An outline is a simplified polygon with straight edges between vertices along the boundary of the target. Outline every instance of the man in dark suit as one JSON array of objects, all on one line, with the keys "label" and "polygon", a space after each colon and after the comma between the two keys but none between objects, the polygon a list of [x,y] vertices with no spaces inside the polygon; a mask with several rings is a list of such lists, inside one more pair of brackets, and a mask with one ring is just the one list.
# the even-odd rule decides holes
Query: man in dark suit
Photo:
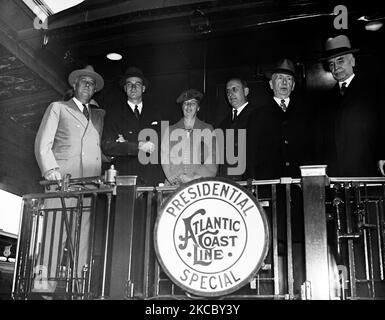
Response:
[{"label": "man in dark suit", "polygon": [[[141,70],[135,67],[129,67],[121,79],[120,84],[124,91],[126,97],[115,94],[110,98],[109,103],[112,108],[107,111],[104,126],[102,141],[102,149],[105,155],[112,157],[111,163],[115,165],[118,175],[134,175],[138,177],[137,185],[155,186],[164,182],[165,178],[160,162],[160,134],[161,118],[160,107],[146,103],[143,99],[143,95],[149,88],[150,84]],[[129,212],[128,207],[130,192],[122,187],[118,192],[115,204],[115,222],[114,233],[117,229],[117,224],[125,225],[128,221],[126,217],[133,217],[132,248],[132,262],[130,266],[130,277],[135,289],[135,295],[145,295],[143,287],[146,275],[144,269],[145,264],[144,260],[147,210],[147,192],[141,192],[135,199],[135,212]],[[151,212],[152,218],[156,217],[156,200],[155,196],[152,200]],[[156,134],[149,140],[144,132]],[[129,246],[128,242],[120,245]],[[155,160],[150,158],[156,154]],[[154,255],[152,252],[152,260]]]},{"label": "man in dark suit", "polygon": [[120,175],[137,175],[139,183],[151,186],[153,186],[165,180],[162,169],[159,163],[161,158],[157,157],[157,163],[144,163],[143,160],[154,152],[159,152],[160,141],[155,141],[141,140],[140,132],[144,129],[154,129],[160,138],[159,130],[161,123],[161,116],[159,107],[149,105],[143,102],[143,94],[148,89],[150,84],[141,70],[135,67],[129,67],[119,83],[126,94],[126,100],[122,100],[120,96],[114,96],[110,102],[113,109],[108,111],[105,119],[102,142],[102,149],[105,155],[113,157],[112,162]]},{"label": "man in dark suit", "polygon": [[[300,166],[310,164],[312,160],[312,140],[311,125],[308,108],[300,96],[293,96],[296,74],[294,63],[288,59],[280,59],[267,74],[272,95],[271,101],[261,106],[252,114],[248,131],[248,141],[252,141],[246,146],[252,151],[248,153],[247,168],[248,175],[252,178],[259,180],[278,179],[282,177],[301,178]],[[302,191],[299,186],[292,184],[290,188],[291,229],[293,256],[294,288],[294,294],[299,295],[300,287],[304,280],[304,250],[303,242],[304,236]],[[276,194],[278,249],[279,258],[286,263],[287,255],[287,232],[286,217],[287,211],[286,185],[277,185]],[[271,193],[270,186],[259,186],[259,193],[260,197],[269,197]],[[271,206],[265,208],[267,215],[271,217]]]},{"label": "man in dark suit", "polygon": [[276,179],[282,177],[287,177],[298,178],[301,176],[299,166],[312,163],[312,134],[309,110],[301,98],[292,94],[295,87],[295,68],[293,62],[288,59],[283,59],[276,64],[274,68],[267,73],[269,80],[269,84],[273,94],[271,101],[268,103],[259,107],[253,114],[251,120],[251,126],[248,130],[249,139],[253,143],[247,147],[252,149],[251,159],[247,161],[248,166],[247,171],[252,178],[260,180],[263,179]]},{"label": "man in dark suit", "polygon": [[[325,51],[321,60],[326,63],[326,69],[330,71],[333,77],[337,82],[326,98],[326,110],[321,111],[323,115],[320,122],[319,144],[322,158],[328,166],[328,175],[334,177],[370,177],[377,176],[383,173],[384,155],[384,149],[383,145],[384,137],[383,127],[384,119],[383,115],[385,107],[382,90],[384,90],[383,82],[376,78],[376,70],[371,69],[369,76],[361,72],[356,72],[356,60],[354,54],[360,50],[352,48],[349,38],[343,34],[326,40]],[[351,220],[357,222],[357,226],[360,230],[360,236],[354,240],[354,246],[349,248],[354,253],[349,258],[353,258],[353,265],[346,256],[335,253],[336,261],[341,265],[352,266],[354,270],[349,270],[349,283],[354,284],[357,296],[369,296],[371,290],[375,291],[377,296],[384,296],[384,283],[378,282],[371,288],[364,282],[371,273],[375,279],[376,271],[371,271],[367,263],[366,250],[372,246],[370,238],[374,235],[368,237],[361,231],[366,229],[360,226],[359,220],[361,215],[368,222],[374,212],[365,206],[365,213],[356,216],[355,209]],[[382,195],[382,191],[369,188],[364,192],[376,198]],[[379,262],[375,259],[370,261],[375,265]],[[361,279],[356,283],[356,279]],[[334,243],[332,248],[336,247]]]},{"label": "man in dark suit", "polygon": [[370,78],[354,71],[356,61],[353,54],[359,50],[351,47],[348,37],[343,34],[327,40],[324,54],[320,61],[326,61],[326,68],[330,71],[337,83],[328,95],[325,108],[322,112],[323,116],[320,121],[319,145],[321,148],[320,157],[328,166],[328,176],[356,177],[363,176],[376,176],[381,173],[377,166],[384,157],[379,146],[378,142],[383,142],[383,134],[380,128],[384,104],[380,102],[380,89],[378,83],[371,73]]},{"label": "man in dark suit", "polygon": [[[224,147],[224,163],[219,166],[219,176],[226,177],[238,181],[247,179],[247,174],[245,170],[247,166],[246,163],[248,148],[248,142],[244,143],[240,138],[240,129],[248,129],[250,116],[254,110],[254,109],[249,103],[247,99],[249,92],[248,83],[240,77],[231,77],[226,84],[226,92],[227,98],[232,108],[232,110],[219,125],[219,128],[223,131],[225,139]],[[226,140],[232,138],[225,131],[234,133],[234,138],[233,151],[226,147]],[[229,161],[233,153],[237,159],[237,162]],[[234,169],[234,173],[230,171]]]}]

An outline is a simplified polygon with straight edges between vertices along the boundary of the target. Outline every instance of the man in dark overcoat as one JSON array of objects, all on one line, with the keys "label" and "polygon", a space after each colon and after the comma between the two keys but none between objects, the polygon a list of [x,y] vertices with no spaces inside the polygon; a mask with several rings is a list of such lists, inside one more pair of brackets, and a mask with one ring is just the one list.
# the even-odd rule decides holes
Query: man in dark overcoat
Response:
[{"label": "man in dark overcoat", "polygon": [[383,133],[381,128],[385,104],[381,101],[378,81],[374,80],[373,72],[369,77],[361,73],[355,72],[356,61],[353,54],[359,50],[351,47],[348,37],[343,34],[327,40],[325,51],[321,60],[325,62],[328,69],[337,83],[328,94],[326,103],[321,111],[324,116],[320,118],[319,125],[320,129],[318,141],[320,160],[325,162],[328,166],[327,172],[329,176],[352,177],[375,176],[381,175],[378,166],[380,159],[384,159],[384,148],[378,143],[383,141]]},{"label": "man in dark overcoat", "polygon": [[[143,95],[149,87],[150,83],[139,68],[133,67],[129,67],[121,79],[120,84],[126,95],[126,97],[118,95],[112,96],[109,102],[111,107],[107,112],[104,125],[102,141],[102,149],[105,155],[112,157],[112,162],[120,175],[137,175],[139,183],[150,186],[154,186],[161,182],[163,183],[165,178],[160,164],[160,159],[158,156],[157,163],[146,163],[139,159],[149,157],[152,152],[159,153],[161,117],[160,107],[148,104],[143,99]],[[139,137],[142,129],[153,129],[158,135],[158,141],[141,140],[147,137]]]},{"label": "man in dark overcoat", "polygon": [[[374,177],[383,174],[384,154],[385,149],[383,145],[384,137],[384,113],[385,105],[382,92],[384,88],[382,77],[376,76],[377,70],[372,68],[368,74],[356,69],[356,60],[355,55],[360,49],[352,48],[349,38],[345,35],[340,35],[327,39],[324,53],[321,59],[325,64],[325,68],[330,71],[336,83],[326,97],[325,110],[321,110],[323,117],[320,116],[318,140],[317,144],[321,149],[320,155],[327,167],[327,174],[332,177]],[[373,219],[374,211],[365,206],[365,213],[357,215],[354,209],[353,219],[360,231],[360,235],[354,242],[352,253],[354,270],[349,270],[349,274],[354,276],[348,280],[353,285],[355,279],[366,280],[370,271],[365,251],[371,246],[370,237],[366,237],[359,219]],[[366,296],[370,294],[367,286],[357,284],[356,292],[357,296]],[[383,283],[379,282],[374,285],[374,290],[378,296],[383,296],[385,287]],[[346,256],[335,254],[338,264],[342,265],[351,266]],[[382,196],[382,191],[369,188],[366,192],[371,196],[377,197]],[[376,264],[376,257],[371,263]]]},{"label": "man in dark overcoat", "polygon": [[[165,178],[160,162],[160,140],[161,114],[159,105],[152,105],[143,100],[143,94],[149,89],[150,83],[138,67],[129,67],[119,82],[126,96],[117,93],[110,96],[108,103],[110,107],[106,115],[102,139],[102,149],[105,155],[112,157],[111,164],[114,164],[119,176],[128,175],[137,176],[137,186],[155,186],[164,182]],[[140,296],[145,294],[144,280],[148,275],[144,272],[145,261],[144,254],[146,246],[146,234],[147,230],[146,221],[147,215],[151,214],[152,220],[156,215],[156,197],[152,198],[151,213],[147,209],[147,196],[152,196],[145,192],[136,194],[134,212],[128,212],[128,207],[130,192],[122,187],[116,197],[114,231],[120,235],[122,230],[118,228],[128,223],[126,216],[133,217],[133,232],[130,236],[132,240],[132,257],[130,267],[130,279],[135,289],[135,295]],[[124,247],[129,247],[129,242],[114,244]],[[155,162],[150,158],[156,153]],[[155,254],[151,250],[151,260]],[[156,135],[148,136],[145,132]]]},{"label": "man in dark overcoat", "polygon": [[267,72],[269,80],[269,84],[273,94],[271,100],[266,104],[261,106],[253,113],[251,121],[251,126],[248,130],[248,135],[253,144],[247,146],[254,151],[250,154],[253,160],[247,161],[248,167],[247,171],[251,177],[258,180],[265,179],[275,179],[283,177],[299,178],[301,176],[299,166],[304,165],[312,164],[313,153],[312,138],[312,129],[309,109],[300,97],[292,95],[295,85],[295,67],[292,61],[288,59],[282,59],[275,65],[273,69]]},{"label": "man in dark overcoat", "polygon": [[[294,62],[285,58],[279,61],[266,73],[269,80],[269,86],[273,93],[270,102],[257,108],[252,114],[247,135],[250,142],[247,146],[249,150],[247,162],[247,172],[249,176],[257,180],[263,180],[278,179],[284,177],[301,178],[300,166],[312,164],[313,157],[312,124],[310,120],[310,110],[301,97],[292,94],[295,87],[296,72]],[[290,184],[290,200],[288,200],[286,192],[286,185],[278,183],[276,193],[278,251],[279,257],[285,264],[287,260],[287,243],[292,242],[293,248],[294,294],[299,295],[300,287],[304,280],[304,250],[303,241],[304,237],[302,193],[300,187],[294,184]],[[287,203],[290,203],[291,217],[291,241],[288,240],[287,225]],[[271,186],[259,186],[259,196],[269,198],[271,194]],[[272,204],[264,209],[272,222]]]}]

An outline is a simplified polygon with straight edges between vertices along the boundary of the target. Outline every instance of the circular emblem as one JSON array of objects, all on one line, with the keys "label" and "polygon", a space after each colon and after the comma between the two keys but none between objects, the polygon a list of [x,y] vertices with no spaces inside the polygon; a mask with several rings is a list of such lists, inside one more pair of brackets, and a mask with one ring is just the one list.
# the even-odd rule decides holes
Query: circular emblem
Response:
[{"label": "circular emblem", "polygon": [[155,249],[159,262],[166,273],[174,283],[191,293],[204,296],[221,296],[235,291],[250,281],[260,267],[267,254],[269,239],[269,230],[266,215],[252,194],[237,184],[227,179],[219,178],[202,178],[191,182],[182,186],[173,193],[162,206],[156,222],[154,233]]}]

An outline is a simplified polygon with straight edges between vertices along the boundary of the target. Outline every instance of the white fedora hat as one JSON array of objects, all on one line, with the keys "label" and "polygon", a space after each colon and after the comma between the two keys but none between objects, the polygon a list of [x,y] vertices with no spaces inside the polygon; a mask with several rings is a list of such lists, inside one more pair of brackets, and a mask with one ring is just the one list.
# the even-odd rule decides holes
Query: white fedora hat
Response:
[{"label": "white fedora hat", "polygon": [[89,65],[88,65],[82,69],[75,70],[71,72],[68,78],[68,81],[71,86],[74,84],[78,77],[83,76],[88,76],[92,78],[96,81],[96,85],[95,92],[100,91],[104,86],[104,81],[101,75],[95,72],[93,66]]}]

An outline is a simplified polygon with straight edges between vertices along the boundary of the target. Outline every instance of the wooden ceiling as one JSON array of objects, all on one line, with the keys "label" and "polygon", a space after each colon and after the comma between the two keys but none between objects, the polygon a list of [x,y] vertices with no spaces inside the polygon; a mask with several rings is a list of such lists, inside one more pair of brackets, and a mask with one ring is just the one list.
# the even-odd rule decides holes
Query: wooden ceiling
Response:
[{"label": "wooden ceiling", "polygon": [[21,60],[4,48],[4,46],[0,45],[0,101],[2,117],[7,118],[15,122],[25,128],[35,133],[44,111],[47,106],[47,101],[58,98],[58,94],[52,88],[49,84],[28,67]]}]

